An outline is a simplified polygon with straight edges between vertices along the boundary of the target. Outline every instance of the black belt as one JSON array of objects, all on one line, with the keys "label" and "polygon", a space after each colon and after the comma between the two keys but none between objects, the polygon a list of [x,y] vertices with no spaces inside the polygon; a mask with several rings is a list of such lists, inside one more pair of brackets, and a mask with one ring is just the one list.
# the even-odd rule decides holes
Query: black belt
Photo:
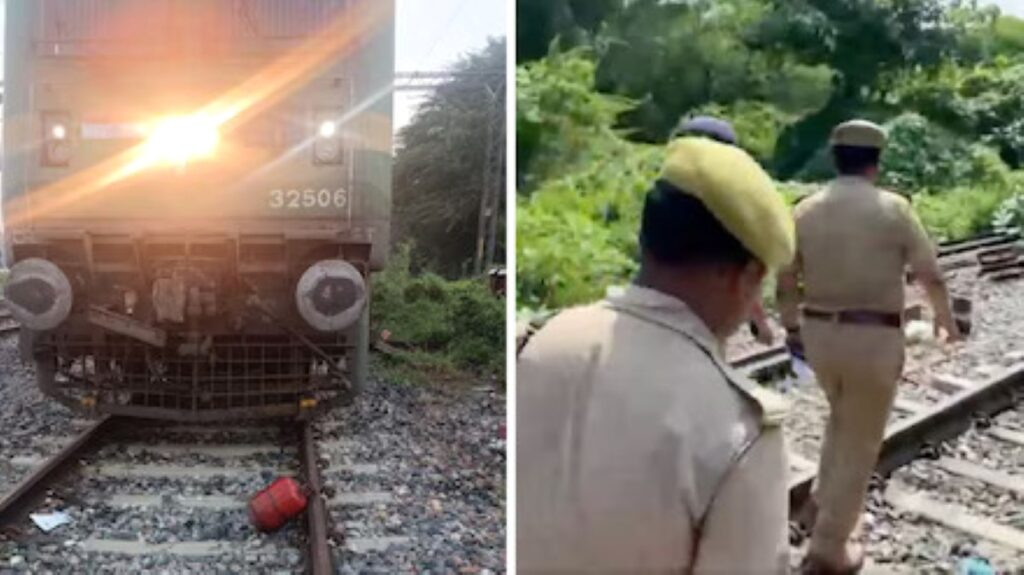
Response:
[{"label": "black belt", "polygon": [[803,315],[808,318],[840,323],[863,325],[872,325],[890,327],[898,329],[902,327],[902,314],[881,312],[869,310],[845,310],[833,312],[804,308]]}]

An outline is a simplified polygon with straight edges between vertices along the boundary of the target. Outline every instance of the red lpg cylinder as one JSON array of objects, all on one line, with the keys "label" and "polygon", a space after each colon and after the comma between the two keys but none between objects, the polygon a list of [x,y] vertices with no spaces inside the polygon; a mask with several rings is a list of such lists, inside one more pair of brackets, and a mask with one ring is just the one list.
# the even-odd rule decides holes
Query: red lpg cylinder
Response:
[{"label": "red lpg cylinder", "polygon": [[261,531],[270,532],[275,531],[302,512],[307,504],[307,498],[301,486],[293,479],[289,477],[277,478],[270,486],[255,495],[249,502],[249,514],[251,522]]}]

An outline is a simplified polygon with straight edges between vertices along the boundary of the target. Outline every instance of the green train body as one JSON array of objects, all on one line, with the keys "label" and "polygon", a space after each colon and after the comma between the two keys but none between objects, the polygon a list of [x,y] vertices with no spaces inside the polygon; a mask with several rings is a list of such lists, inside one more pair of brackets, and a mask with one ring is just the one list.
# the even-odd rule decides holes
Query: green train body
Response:
[{"label": "green train body", "polygon": [[4,247],[12,275],[5,290],[8,305],[22,325],[22,350],[36,365],[42,390],[67,405],[96,412],[188,420],[304,416],[315,408],[355,394],[366,376],[370,272],[385,265],[391,210],[392,86],[394,71],[394,1],[387,0],[7,0],[3,181]]}]

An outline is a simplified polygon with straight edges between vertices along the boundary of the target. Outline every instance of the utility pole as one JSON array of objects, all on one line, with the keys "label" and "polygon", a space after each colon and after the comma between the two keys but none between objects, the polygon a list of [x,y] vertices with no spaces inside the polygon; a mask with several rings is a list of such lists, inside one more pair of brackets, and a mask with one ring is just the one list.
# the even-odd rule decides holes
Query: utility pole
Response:
[{"label": "utility pole", "polygon": [[[490,200],[486,210],[486,215],[489,220],[487,233],[486,266],[489,270],[494,264],[497,241],[497,225],[500,218],[505,178],[505,161],[506,155],[505,134],[506,128],[505,123],[506,85],[503,78],[495,91],[487,87],[490,104],[488,119],[487,144],[483,181],[484,197]],[[476,273],[481,273],[483,269],[478,269]]]}]

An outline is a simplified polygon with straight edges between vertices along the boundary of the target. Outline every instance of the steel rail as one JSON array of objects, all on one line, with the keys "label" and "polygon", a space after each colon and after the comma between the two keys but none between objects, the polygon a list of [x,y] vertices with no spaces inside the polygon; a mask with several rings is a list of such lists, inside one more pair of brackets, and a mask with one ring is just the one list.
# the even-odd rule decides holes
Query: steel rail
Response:
[{"label": "steel rail", "polygon": [[78,434],[75,438],[19,482],[15,488],[0,499],[0,525],[9,525],[17,521],[27,505],[40,494],[40,490],[51,484],[63,468],[88,447],[92,445],[97,436],[111,427],[114,417],[104,416],[92,423],[85,429]]},{"label": "steel rail", "polygon": [[327,537],[328,529],[328,518],[323,494],[315,439],[311,423],[307,421],[301,425],[302,443],[302,463],[303,471],[309,493],[308,507],[307,511],[309,546],[308,550],[310,571],[313,575],[328,575],[333,573],[331,553]]},{"label": "steel rail", "polygon": [[[923,412],[898,422],[887,428],[875,468],[878,473],[886,475],[920,457],[923,448],[957,436],[969,429],[976,418],[981,416],[989,417],[1014,406],[1024,395],[1024,364],[1019,364],[975,386],[950,396]],[[808,470],[794,477],[789,484],[790,514],[797,512],[810,495],[810,490],[816,475],[816,470]]]},{"label": "steel rail", "polygon": [[980,236],[961,241],[945,243],[939,245],[937,251],[939,257],[946,257],[976,250],[993,247],[1011,245],[1019,239],[1015,236],[1011,235],[993,234],[994,235]]}]

